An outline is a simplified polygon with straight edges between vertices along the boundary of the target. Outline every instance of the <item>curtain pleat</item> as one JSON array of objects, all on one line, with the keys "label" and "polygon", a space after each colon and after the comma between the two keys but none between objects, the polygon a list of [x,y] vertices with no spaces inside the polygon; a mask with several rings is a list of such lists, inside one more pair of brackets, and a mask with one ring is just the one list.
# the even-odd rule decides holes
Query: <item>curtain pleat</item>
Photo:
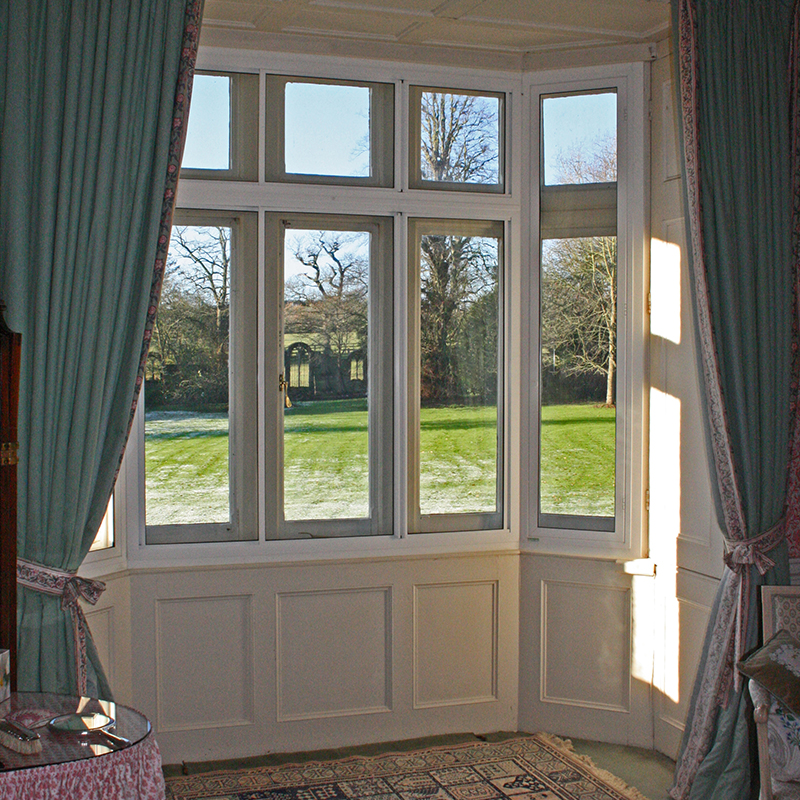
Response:
[{"label": "curtain pleat", "polygon": [[6,304],[9,326],[22,333],[18,539],[20,586],[18,596],[18,690],[111,695],[80,609],[78,596],[93,602],[103,587],[73,576],[93,542],[113,487],[141,381],[138,375],[157,303],[188,111],[202,0],[44,0],[34,3],[0,2],[0,261],[0,296]]},{"label": "curtain pleat", "polygon": [[681,107],[692,282],[720,522],[726,542],[725,570],[711,614],[671,796],[677,800],[744,800],[758,795],[752,712],[745,686],[734,669],[738,658],[758,645],[758,586],[769,583],[788,583],[787,523],[797,514],[795,493],[787,491],[794,434],[797,366],[796,263],[793,247],[793,216],[796,164],[793,154],[794,0],[676,0],[674,25]]}]

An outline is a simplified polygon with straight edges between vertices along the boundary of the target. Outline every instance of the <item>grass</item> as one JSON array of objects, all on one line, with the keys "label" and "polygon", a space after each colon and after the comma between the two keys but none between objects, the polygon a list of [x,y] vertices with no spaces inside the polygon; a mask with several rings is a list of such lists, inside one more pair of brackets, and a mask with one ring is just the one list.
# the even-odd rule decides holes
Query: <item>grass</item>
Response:
[{"label": "grass", "polygon": [[369,515],[367,404],[366,399],[296,403],[284,412],[284,506],[286,518],[291,520],[364,518]]},{"label": "grass", "polygon": [[173,411],[146,412],[145,434],[146,517],[148,525],[157,525],[202,522],[228,522],[228,420],[226,412],[200,413]]},{"label": "grass", "polygon": [[[368,444],[366,399],[299,403],[285,412],[284,502],[287,519],[311,519],[363,517],[368,515]],[[148,525],[202,522],[228,522],[228,423],[226,414],[154,411],[146,414],[145,447]],[[420,452],[421,474],[420,497],[422,513],[494,511],[496,488],[496,409],[488,406],[454,406],[421,410]],[[585,405],[562,405],[543,408],[542,455],[542,509],[545,513],[612,515],[614,508],[614,410]]]},{"label": "grass", "polygon": [[613,516],[615,497],[615,409],[582,404],[543,406],[542,412],[541,459],[541,509],[543,513],[581,515]]}]

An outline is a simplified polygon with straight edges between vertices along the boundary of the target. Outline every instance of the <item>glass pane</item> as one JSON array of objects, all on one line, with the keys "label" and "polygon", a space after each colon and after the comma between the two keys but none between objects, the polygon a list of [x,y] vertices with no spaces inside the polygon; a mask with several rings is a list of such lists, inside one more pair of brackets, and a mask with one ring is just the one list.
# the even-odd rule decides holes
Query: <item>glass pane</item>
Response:
[{"label": "glass pane", "polygon": [[107,549],[114,547],[115,543],[114,520],[114,496],[112,492],[106,511],[94,540],[90,547],[90,551],[95,551]]},{"label": "glass pane", "polygon": [[284,360],[288,402],[284,410],[284,514],[286,520],[369,518],[369,455],[367,374],[370,249],[370,233],[362,231],[305,230],[293,228],[286,233],[284,248]]},{"label": "glass pane", "polygon": [[615,91],[589,94],[546,97],[542,101],[542,117],[544,160],[544,185],[584,184],[613,182],[617,181],[617,97]]},{"label": "glass pane", "polygon": [[145,448],[146,520],[148,525],[229,522],[229,452],[228,381],[231,243],[230,227],[174,226],[172,232],[162,294],[148,358],[145,391]]},{"label": "glass pane", "polygon": [[370,177],[370,108],[371,92],[368,87],[330,84],[287,82],[285,88],[285,173],[353,177]]},{"label": "glass pane", "polygon": [[541,310],[541,376],[540,513],[547,514],[613,517],[615,512],[617,277],[617,244],[615,236],[545,240],[542,244]]},{"label": "glass pane", "polygon": [[431,181],[498,185],[500,180],[499,141],[500,98],[496,97],[429,91],[423,91],[421,95],[420,114],[420,159],[421,179]]},{"label": "glass pane", "polygon": [[182,163],[183,168],[226,170],[230,169],[230,146],[231,104],[230,99],[231,79],[225,76],[203,75],[197,74],[194,79],[192,91],[187,135]]},{"label": "glass pane", "polygon": [[498,378],[499,238],[424,234],[420,241],[420,514],[495,512],[497,508],[498,467]]}]

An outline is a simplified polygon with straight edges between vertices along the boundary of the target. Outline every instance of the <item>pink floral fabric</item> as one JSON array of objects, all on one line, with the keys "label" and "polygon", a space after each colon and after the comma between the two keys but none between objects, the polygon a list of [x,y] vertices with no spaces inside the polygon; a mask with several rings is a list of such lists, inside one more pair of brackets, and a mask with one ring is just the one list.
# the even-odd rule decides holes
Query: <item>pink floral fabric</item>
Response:
[{"label": "pink floral fabric", "polygon": [[143,741],[125,749],[97,757],[64,763],[0,773],[0,796],[5,800],[107,800],[165,800],[165,787],[159,748],[153,736],[149,734]]}]

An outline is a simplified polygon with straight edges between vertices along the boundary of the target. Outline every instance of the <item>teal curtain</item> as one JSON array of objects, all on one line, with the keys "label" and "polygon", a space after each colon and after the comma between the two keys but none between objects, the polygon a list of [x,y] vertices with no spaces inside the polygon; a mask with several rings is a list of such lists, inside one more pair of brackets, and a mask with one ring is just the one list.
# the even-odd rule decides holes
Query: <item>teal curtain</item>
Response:
[{"label": "teal curtain", "polygon": [[94,600],[102,587],[73,577],[90,547],[106,508],[127,436],[159,290],[186,121],[201,10],[201,0],[0,0],[0,296],[6,305],[8,326],[22,334],[18,535],[18,554],[28,570],[18,593],[18,690],[111,695],[80,613],[78,595]]},{"label": "teal curtain", "polygon": [[675,799],[738,800],[758,796],[752,708],[744,683],[736,673],[735,662],[758,644],[758,587],[764,583],[789,583],[786,519],[797,494],[788,491],[797,394],[796,283],[798,275],[794,247],[797,140],[795,135],[796,3],[792,0],[674,0],[674,27],[681,105],[691,270],[720,524],[726,540],[725,571],[712,612],[671,795]]}]

